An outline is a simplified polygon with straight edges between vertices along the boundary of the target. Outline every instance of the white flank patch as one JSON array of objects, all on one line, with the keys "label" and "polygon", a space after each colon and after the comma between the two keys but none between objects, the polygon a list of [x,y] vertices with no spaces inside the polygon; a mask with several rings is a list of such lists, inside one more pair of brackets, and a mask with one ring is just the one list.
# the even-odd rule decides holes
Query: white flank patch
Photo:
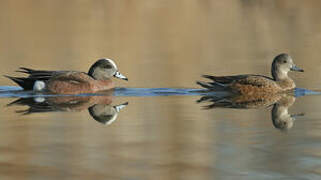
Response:
[{"label": "white flank patch", "polygon": [[44,81],[37,81],[34,83],[33,90],[36,91],[41,91],[45,89],[45,85]]}]

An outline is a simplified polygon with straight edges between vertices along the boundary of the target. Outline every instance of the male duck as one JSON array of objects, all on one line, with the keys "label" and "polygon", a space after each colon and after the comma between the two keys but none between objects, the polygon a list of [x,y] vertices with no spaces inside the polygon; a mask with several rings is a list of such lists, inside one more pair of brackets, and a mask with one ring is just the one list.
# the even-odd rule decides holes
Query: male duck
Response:
[{"label": "male duck", "polygon": [[112,76],[125,80],[129,80],[119,72],[117,67],[113,60],[109,59],[99,59],[89,69],[88,73],[75,71],[58,71],[36,70],[31,69],[22,67],[17,72],[25,73],[30,75],[27,77],[18,77],[4,76],[12,80],[20,86],[25,90],[48,91],[52,93],[63,94],[72,94],[91,93],[110,89],[114,88],[114,84],[111,79]]},{"label": "male duck", "polygon": [[223,76],[216,76],[204,75],[202,76],[209,79],[213,82],[196,82],[201,86],[209,90],[218,91],[231,91],[238,94],[244,94],[248,95],[260,93],[277,93],[287,91],[295,88],[295,83],[288,75],[289,70],[303,72],[303,69],[296,66],[293,62],[292,58],[287,54],[283,53],[275,57],[273,61],[271,70],[272,72],[272,78],[266,76],[260,75],[255,75],[249,74],[245,75]]}]

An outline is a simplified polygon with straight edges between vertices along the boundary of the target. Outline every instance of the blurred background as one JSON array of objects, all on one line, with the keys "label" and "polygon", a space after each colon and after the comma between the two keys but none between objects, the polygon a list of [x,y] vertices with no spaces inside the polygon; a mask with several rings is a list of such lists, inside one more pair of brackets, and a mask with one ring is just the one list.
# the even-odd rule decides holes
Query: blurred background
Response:
[{"label": "blurred background", "polygon": [[[296,78],[297,84],[302,87],[313,88],[320,88],[316,74],[320,75],[321,70],[319,57],[321,41],[320,1],[266,1],[236,0],[225,2],[206,0],[177,1],[163,0],[147,1],[143,0],[133,1],[119,0],[115,1],[101,0],[88,1],[84,0],[57,1],[45,0],[11,1],[2,0],[0,5],[0,61],[2,65],[0,69],[0,74],[10,74],[20,66],[49,69],[64,69],[88,71],[91,64],[98,58],[105,57],[114,59],[122,72],[130,78],[129,83],[120,82],[118,86],[135,87],[195,87],[195,80],[199,79],[201,74],[208,73],[220,75],[246,73],[260,73],[269,75],[271,61],[277,54],[285,52],[290,54],[298,65],[307,70],[304,77],[309,77],[309,81],[302,81],[303,74]],[[14,85],[8,80],[1,77],[0,84]]]},{"label": "blurred background", "polygon": [[[129,78],[128,82],[115,80],[119,87],[159,88],[163,87],[178,88],[197,88],[195,81],[203,74],[224,75],[248,73],[270,75],[271,62],[275,56],[281,53],[289,53],[297,65],[306,71],[302,73],[290,73],[298,87],[316,90],[321,89],[321,50],[321,1],[313,0],[306,1],[294,0],[235,0],[225,1],[203,0],[59,0],[0,0],[0,74],[19,75],[13,71],[22,66],[38,69],[88,71],[89,67],[99,58],[104,57],[114,59],[121,72]],[[305,120],[298,120],[291,132],[283,133],[273,128],[269,110],[226,110],[204,111],[194,102],[200,97],[118,97],[113,100],[119,102],[129,101],[129,106],[120,113],[117,121],[110,126],[103,126],[90,119],[87,111],[72,113],[49,113],[24,116],[15,114],[16,109],[3,107],[14,99],[1,98],[0,133],[0,176],[9,179],[90,179],[213,179],[217,178],[238,179],[305,179],[319,179],[321,172],[321,139],[319,116],[320,98],[309,97],[300,100],[293,106],[293,111],[306,113]],[[2,76],[0,86],[15,84]]]}]

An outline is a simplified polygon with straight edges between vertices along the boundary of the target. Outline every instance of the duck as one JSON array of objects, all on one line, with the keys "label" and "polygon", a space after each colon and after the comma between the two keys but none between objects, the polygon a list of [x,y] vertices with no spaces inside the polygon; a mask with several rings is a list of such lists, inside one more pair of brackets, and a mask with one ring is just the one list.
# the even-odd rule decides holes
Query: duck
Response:
[{"label": "duck", "polygon": [[204,78],[211,80],[211,82],[207,82],[197,81],[197,84],[209,91],[227,91],[236,94],[246,95],[250,95],[266,93],[273,93],[273,94],[292,90],[296,87],[295,82],[288,76],[288,72],[291,71],[304,72],[304,70],[295,65],[291,56],[285,53],[283,53],[278,55],[274,58],[272,63],[271,70],[272,78],[267,76],[262,75],[250,74],[237,75],[227,76],[221,76],[203,75]]},{"label": "duck", "polygon": [[89,69],[88,73],[76,71],[60,71],[38,70],[30,69],[32,68],[21,67],[16,71],[30,75],[26,77],[21,77],[5,76],[13,81],[25,90],[32,90],[38,92],[49,92],[55,94],[76,94],[93,93],[106,90],[113,89],[115,85],[111,78],[114,77],[122,79],[128,81],[128,78],[120,73],[115,63],[112,59],[104,58],[97,60]]}]

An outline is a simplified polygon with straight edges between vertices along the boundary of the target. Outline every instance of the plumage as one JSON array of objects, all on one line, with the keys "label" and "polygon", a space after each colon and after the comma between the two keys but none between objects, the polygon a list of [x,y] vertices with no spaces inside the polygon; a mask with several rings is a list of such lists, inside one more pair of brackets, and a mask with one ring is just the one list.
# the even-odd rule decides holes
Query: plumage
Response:
[{"label": "plumage", "polygon": [[241,94],[245,94],[249,95],[257,93],[276,93],[293,89],[295,88],[295,84],[293,80],[289,78],[287,74],[290,70],[303,72],[303,70],[295,66],[290,56],[286,54],[280,54],[274,58],[271,69],[273,78],[262,75],[247,74],[243,75],[223,76],[219,76],[203,75],[203,77],[212,81],[208,82],[196,82],[201,86],[211,91],[230,91],[234,93]]},{"label": "plumage", "polygon": [[[121,79],[128,80],[126,77],[119,73],[117,67],[113,61],[109,59],[99,59],[91,66],[88,73],[75,71],[59,71],[37,70],[32,69],[24,67],[20,67],[16,72],[24,73],[28,75],[27,77],[20,77],[4,76],[15,82],[25,90],[43,90],[48,91],[52,93],[63,94],[71,94],[90,93],[98,91],[107,90],[113,88],[114,84],[111,79],[113,76]],[[36,82],[43,82],[44,88],[42,89],[37,86],[39,83],[35,85]]]}]

